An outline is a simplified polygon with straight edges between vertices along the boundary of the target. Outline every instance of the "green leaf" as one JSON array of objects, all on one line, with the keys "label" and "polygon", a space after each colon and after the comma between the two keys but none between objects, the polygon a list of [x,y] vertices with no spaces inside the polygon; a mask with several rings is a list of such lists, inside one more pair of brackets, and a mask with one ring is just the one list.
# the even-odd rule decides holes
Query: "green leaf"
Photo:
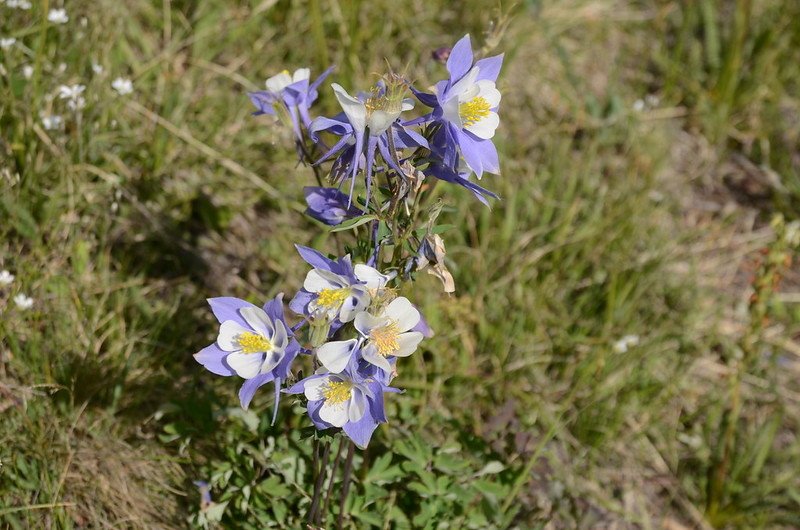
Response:
[{"label": "green leaf", "polygon": [[0,200],[0,209],[6,213],[6,217],[15,230],[22,236],[26,238],[32,239],[36,237],[37,229],[37,224],[31,213],[19,202],[12,201],[10,197],[2,197]]},{"label": "green leaf", "polygon": [[208,521],[213,522],[219,522],[221,519],[228,504],[228,500],[220,503],[216,503],[208,507],[205,512],[206,517]]}]

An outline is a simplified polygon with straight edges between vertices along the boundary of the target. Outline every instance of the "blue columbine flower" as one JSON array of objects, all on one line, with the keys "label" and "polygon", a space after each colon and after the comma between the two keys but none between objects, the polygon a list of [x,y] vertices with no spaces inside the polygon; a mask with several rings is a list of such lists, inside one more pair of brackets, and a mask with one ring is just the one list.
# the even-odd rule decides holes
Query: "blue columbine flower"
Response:
[{"label": "blue columbine flower", "polygon": [[264,305],[263,309],[238,298],[228,297],[214,298],[207,300],[215,316],[220,323],[220,329],[216,342],[195,354],[194,358],[208,370],[218,375],[227,376],[237,375],[246,380],[238,393],[242,407],[246,409],[251,401],[256,389],[274,380],[276,391],[275,416],[277,412],[281,382],[288,376],[291,364],[300,348],[284,319],[281,293]]},{"label": "blue columbine flower", "polygon": [[304,187],[305,200],[308,206],[305,213],[311,217],[327,225],[334,226],[341,224],[344,220],[356,217],[362,213],[352,205],[348,205],[349,200],[347,195],[335,188],[315,187]]},{"label": "blue columbine flower", "polygon": [[308,401],[307,407],[309,416],[317,429],[341,428],[350,439],[360,448],[365,448],[378,424],[386,422],[383,397],[383,392],[398,392],[398,390],[387,386],[381,377],[364,377],[359,371],[357,363],[352,362],[345,370],[337,374],[328,373],[323,367],[314,375],[300,381],[284,392],[291,394],[304,394]]},{"label": "blue columbine flower", "polygon": [[310,79],[310,68],[301,68],[291,74],[286,70],[266,80],[266,91],[262,91],[247,93],[251,100],[258,110],[253,115],[267,114],[282,117],[287,115],[291,122],[295,136],[299,142],[304,141],[300,127],[301,121],[307,130],[311,123],[309,108],[318,96],[317,88],[334,68],[330,67],[321,74],[313,83],[309,83]]},{"label": "blue columbine flower", "polygon": [[336,260],[329,259],[312,249],[298,245],[296,247],[302,258],[314,268],[307,274],[303,287],[290,302],[289,306],[294,312],[314,318],[325,318],[332,322],[346,323],[352,321],[356,314],[366,309],[370,302],[372,291],[383,288],[390,278],[372,267],[362,264],[353,265],[348,255]]},{"label": "blue columbine flower", "polygon": [[427,94],[411,88],[420,101],[433,108],[432,112],[416,122],[428,121],[436,127],[430,143],[432,152],[442,160],[433,162],[425,172],[429,175],[466,187],[486,204],[486,197],[497,197],[487,190],[468,181],[471,170],[480,179],[484,172],[499,174],[498,155],[492,139],[499,124],[498,107],[502,96],[496,87],[496,80],[502,65],[503,55],[486,58],[473,63],[473,54],[469,35],[465,35],[453,48],[447,60],[447,68],[451,78],[436,83],[435,94]]},{"label": "blue columbine flower", "polygon": [[428,147],[428,140],[398,121],[402,111],[413,109],[413,100],[403,97],[407,88],[407,82],[394,74],[390,74],[375,87],[369,95],[363,94],[358,98],[351,96],[338,83],[331,86],[344,112],[332,118],[316,118],[308,129],[313,141],[319,142],[319,132],[326,131],[341,138],[318,160],[318,164],[338,154],[331,173],[341,183],[350,178],[349,205],[352,201],[356,175],[359,169],[365,170],[366,203],[369,203],[372,175],[375,170],[376,151],[379,151],[386,164],[399,173],[403,174],[396,151],[412,147]]},{"label": "blue columbine flower", "polygon": [[394,369],[391,361],[398,357],[409,357],[417,348],[424,336],[423,332],[416,329],[420,325],[421,315],[406,297],[398,297],[393,300],[375,316],[364,310],[355,316],[354,326],[363,338],[327,342],[318,347],[315,352],[318,360],[330,373],[341,373],[355,360],[361,359],[391,375]]}]

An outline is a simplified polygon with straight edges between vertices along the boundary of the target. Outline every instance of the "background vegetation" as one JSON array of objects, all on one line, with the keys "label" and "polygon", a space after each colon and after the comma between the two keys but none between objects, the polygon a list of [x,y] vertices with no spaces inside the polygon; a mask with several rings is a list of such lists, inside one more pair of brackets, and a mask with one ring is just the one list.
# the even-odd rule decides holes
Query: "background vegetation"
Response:
[{"label": "background vegetation", "polygon": [[[300,527],[311,487],[305,419],[284,410],[276,427],[269,427],[270,391],[259,394],[250,413],[239,410],[233,381],[210,377],[190,356],[213,339],[215,327],[203,299],[224,294],[259,300],[300,286],[305,269],[291,244],[310,243],[335,251],[333,240],[303,215],[301,187],[314,181],[310,170],[296,165],[289,132],[251,114],[245,93],[282,68],[339,66],[333,79],[352,89],[369,85],[388,61],[426,87],[445,73],[430,53],[469,32],[486,51],[506,51],[499,142],[504,173],[481,182],[503,196],[490,211],[453,186],[441,191],[448,205],[441,219],[458,227],[444,235],[458,292],[446,297],[433,277],[423,277],[414,295],[437,333],[399,375],[408,392],[389,403],[391,421],[356,461],[357,479],[344,522],[348,528],[790,528],[800,526],[800,366],[798,273],[789,263],[792,227],[768,223],[775,212],[794,220],[800,211],[800,4],[789,0],[526,0],[514,6],[481,1],[410,0],[110,1],[35,2],[30,10],[14,9],[0,0],[0,36],[17,42],[0,50],[0,267],[17,275],[14,283],[0,288],[0,528]],[[67,109],[58,86],[84,83],[86,106],[79,114]],[[119,76],[132,78],[135,92],[122,97],[110,85]],[[202,506],[196,480],[210,481],[214,505]],[[67,9],[67,24],[47,23],[47,11],[60,6]],[[335,112],[335,99],[323,89],[317,112]],[[21,292],[34,298],[33,308],[24,311],[11,300]],[[47,130],[41,117],[63,115],[62,127]],[[340,506],[332,502],[325,527],[332,527]]]}]

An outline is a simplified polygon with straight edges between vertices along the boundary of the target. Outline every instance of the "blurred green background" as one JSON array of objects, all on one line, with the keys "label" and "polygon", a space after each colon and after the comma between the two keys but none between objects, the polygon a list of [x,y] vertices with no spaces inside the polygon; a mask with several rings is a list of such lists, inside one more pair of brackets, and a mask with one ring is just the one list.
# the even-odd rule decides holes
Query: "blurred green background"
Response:
[{"label": "blurred green background", "polygon": [[[17,276],[0,290],[0,528],[300,528],[310,501],[308,422],[287,399],[276,427],[269,427],[271,391],[259,393],[249,413],[238,409],[236,381],[210,376],[190,356],[214,339],[215,328],[205,298],[229,294],[257,301],[300,287],[305,271],[293,243],[334,251],[332,236],[303,216],[302,186],[314,183],[311,170],[297,165],[290,132],[265,117],[253,118],[246,93],[283,68],[338,66],[331,79],[352,91],[369,87],[388,62],[426,88],[446,75],[430,53],[469,32],[485,53],[506,52],[498,145],[503,173],[480,182],[503,197],[488,210],[461,189],[447,188],[441,221],[458,227],[444,235],[457,292],[447,297],[434,277],[423,276],[411,294],[438,334],[407,362],[397,382],[409,391],[389,400],[390,421],[356,460],[356,479],[343,522],[347,528],[795,528],[800,526],[800,343],[800,277],[790,263],[793,225],[769,224],[776,213],[790,222],[800,214],[800,3],[792,0],[531,0],[512,3],[432,0],[94,1],[34,2],[29,10],[7,0],[0,7],[0,159],[0,266]],[[58,95],[60,85],[85,84],[85,107],[74,113]],[[331,115],[338,106],[324,86],[315,113]],[[195,480],[209,480],[215,505],[202,507]],[[131,78],[134,92],[122,96],[110,86],[116,77]],[[48,10],[64,7],[68,22],[48,22]],[[34,300],[26,311],[12,300],[21,292]],[[324,526],[333,528],[339,505],[331,505]]]}]

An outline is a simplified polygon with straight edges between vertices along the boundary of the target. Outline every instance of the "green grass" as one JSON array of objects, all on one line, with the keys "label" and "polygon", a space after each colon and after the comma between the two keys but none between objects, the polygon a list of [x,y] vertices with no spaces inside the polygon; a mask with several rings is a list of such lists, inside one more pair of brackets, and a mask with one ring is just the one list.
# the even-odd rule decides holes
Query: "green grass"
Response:
[{"label": "green grass", "polygon": [[[253,116],[245,94],[284,67],[339,65],[333,79],[348,88],[366,87],[388,62],[427,87],[445,74],[429,53],[470,31],[477,43],[506,52],[499,143],[503,173],[481,181],[504,199],[488,210],[463,191],[440,185],[436,191],[447,205],[439,220],[458,227],[444,235],[457,292],[444,296],[434,277],[423,275],[411,293],[438,334],[407,362],[397,382],[409,391],[390,400],[390,425],[382,426],[368,452],[356,455],[356,478],[346,521],[350,528],[589,528],[614,525],[625,528],[791,528],[800,525],[799,426],[797,272],[789,268],[779,292],[768,298],[769,320],[757,325],[755,359],[743,366],[738,360],[751,318],[747,305],[760,248],[779,245],[767,222],[774,211],[797,218],[800,175],[798,143],[800,14],[792,1],[736,2],[527,1],[501,13],[481,2],[410,1],[118,2],[68,2],[69,24],[45,25],[45,2],[23,12],[0,4],[0,37],[17,37],[17,45],[0,51],[0,268],[16,274],[16,282],[0,290],[0,528],[192,527],[220,513],[202,510],[193,480],[209,480],[226,528],[300,527],[310,501],[308,424],[286,399],[278,425],[270,427],[271,392],[259,393],[249,414],[239,411],[235,383],[206,374],[190,355],[213,340],[214,326],[205,298],[227,294],[257,300],[299,288],[305,271],[292,244],[311,244],[334,252],[336,242],[303,216],[302,186],[313,183],[311,170],[296,165],[289,131]],[[742,408],[724,467],[724,486],[710,503],[708,479],[721,469],[718,456],[737,372],[741,374]],[[56,96],[59,84],[85,83],[87,105],[78,120]],[[109,86],[117,75],[133,78],[135,94],[119,97]],[[39,113],[64,115],[63,129],[45,131]],[[22,312],[11,300],[20,291],[35,297],[34,308]],[[315,112],[332,114],[336,102],[324,88]],[[638,335],[638,344],[621,352],[614,344],[625,335]],[[340,507],[333,501],[327,518],[331,528]],[[28,80],[23,65],[35,66]]]}]

